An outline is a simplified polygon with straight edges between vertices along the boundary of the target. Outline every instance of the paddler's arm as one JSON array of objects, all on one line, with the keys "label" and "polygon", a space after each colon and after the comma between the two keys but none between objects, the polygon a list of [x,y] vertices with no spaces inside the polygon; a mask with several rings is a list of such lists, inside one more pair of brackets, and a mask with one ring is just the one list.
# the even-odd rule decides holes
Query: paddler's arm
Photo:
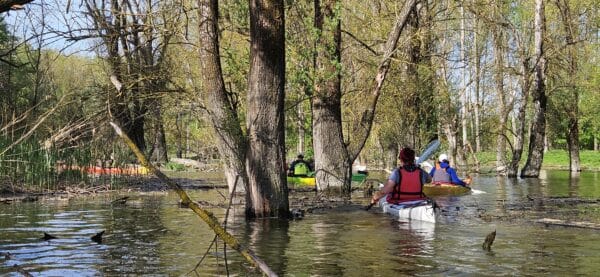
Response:
[{"label": "paddler's arm", "polygon": [[392,192],[395,185],[395,182],[392,180],[387,180],[387,181],[383,188],[382,188],[378,191],[374,193],[371,200],[371,204],[377,203],[377,202],[379,199],[387,194]]}]

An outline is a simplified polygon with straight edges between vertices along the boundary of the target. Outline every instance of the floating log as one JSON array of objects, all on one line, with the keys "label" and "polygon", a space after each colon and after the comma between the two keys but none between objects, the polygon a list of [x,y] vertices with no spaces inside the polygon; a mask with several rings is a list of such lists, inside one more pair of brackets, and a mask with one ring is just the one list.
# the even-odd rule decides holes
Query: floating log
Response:
[{"label": "floating log", "polygon": [[558,226],[569,227],[580,228],[593,229],[600,230],[600,224],[589,222],[569,221],[557,219],[543,218],[544,219],[537,220],[536,223],[546,224],[546,227],[551,226]]},{"label": "floating log", "polygon": [[126,204],[126,202],[129,198],[129,196],[126,196],[121,198],[111,201],[113,202],[110,203],[115,204]]},{"label": "floating log", "polygon": [[194,211],[215,233],[220,238],[230,247],[238,252],[248,261],[253,265],[258,267],[262,272],[268,276],[277,276],[277,274],[270,269],[267,264],[263,261],[250,250],[244,246],[232,235],[223,228],[216,217],[210,212],[201,208],[196,202],[192,201],[190,197],[180,185],[169,178],[162,172],[152,164],[148,160],[142,152],[128,136],[123,132],[121,128],[111,121],[110,124],[114,129],[118,136],[122,138],[124,142],[128,145],[139,161],[145,168],[149,169],[149,172],[153,174],[175,191],[179,196],[183,205],[188,205],[190,209]]}]

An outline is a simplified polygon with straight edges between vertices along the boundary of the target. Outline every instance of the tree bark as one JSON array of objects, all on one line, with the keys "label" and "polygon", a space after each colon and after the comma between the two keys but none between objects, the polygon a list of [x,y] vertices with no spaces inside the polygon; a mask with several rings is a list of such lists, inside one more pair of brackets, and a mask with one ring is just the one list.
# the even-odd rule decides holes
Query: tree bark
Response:
[{"label": "tree bark", "polygon": [[521,49],[521,78],[521,89],[520,98],[518,102],[520,105],[517,114],[514,126],[515,126],[514,145],[512,152],[512,157],[507,169],[507,173],[508,177],[517,177],[519,164],[521,159],[524,145],[524,139],[526,120],[526,114],[529,92],[531,84],[530,83],[530,71],[529,60],[526,56],[525,45],[520,45]]},{"label": "tree bark", "polygon": [[537,178],[540,172],[543,160],[544,150],[544,143],[546,123],[545,116],[547,101],[545,90],[545,80],[546,62],[543,42],[545,35],[545,9],[543,0],[535,0],[535,18],[534,23],[535,33],[535,37],[534,41],[536,61],[535,70],[534,89],[532,95],[532,99],[534,112],[531,134],[529,141],[529,151],[526,163],[521,171],[521,178],[532,177]]},{"label": "tree bark", "polygon": [[315,28],[321,32],[316,42],[315,75],[314,97],[312,98],[313,128],[313,145],[315,156],[316,181],[319,190],[334,188],[342,189],[343,194],[349,195],[351,182],[351,167],[352,163],[345,145],[343,136],[341,108],[341,70],[339,66],[341,62],[340,48],[341,40],[341,26],[339,15],[335,11],[338,0],[314,0],[315,16]]},{"label": "tree bark", "polygon": [[[198,2],[200,22],[199,26],[200,54],[200,62],[202,73],[202,96],[206,102],[206,109],[218,142],[217,146],[219,153],[224,161],[223,166],[230,194],[235,185],[236,176],[239,176],[239,184],[235,187],[240,191],[247,191],[248,179],[246,172],[246,160],[247,142],[241,128],[235,105],[231,102],[224,84],[220,59],[218,31],[218,0],[200,0]],[[252,200],[246,193],[246,209],[252,208]]]},{"label": "tree bark", "polygon": [[289,217],[288,192],[285,167],[284,110],[285,60],[284,0],[250,0],[250,70],[248,79],[247,112],[247,132],[249,139],[249,145],[246,157],[247,161],[246,167],[249,180],[249,193],[252,200],[252,207],[246,210],[247,216],[266,217],[272,216],[281,217]]},{"label": "tree bark", "polygon": [[297,152],[300,153],[304,153],[305,151],[305,133],[304,124],[306,119],[304,113],[303,101],[297,104],[297,113],[298,119],[297,123],[298,133],[298,139]]},{"label": "tree bark", "polygon": [[166,140],[166,136],[161,112],[161,108],[160,99],[156,99],[156,105],[152,107],[154,115],[154,125],[155,137],[154,146],[155,157],[156,161],[160,163],[164,163],[168,162],[167,145]]}]

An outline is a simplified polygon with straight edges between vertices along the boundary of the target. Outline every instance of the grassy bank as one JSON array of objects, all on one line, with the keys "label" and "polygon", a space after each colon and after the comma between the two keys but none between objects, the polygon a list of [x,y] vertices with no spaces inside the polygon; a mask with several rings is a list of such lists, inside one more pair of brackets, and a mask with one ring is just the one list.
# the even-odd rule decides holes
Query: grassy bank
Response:
[{"label": "grassy bank", "polygon": [[[544,154],[543,168],[550,169],[569,169],[569,155],[567,151],[563,150],[550,150]],[[580,161],[582,170],[600,171],[600,152],[598,151],[584,150],[580,152]],[[477,155],[482,167],[494,167],[496,160],[496,152],[482,152],[477,154]],[[525,152],[521,162],[521,167],[523,166],[527,157]]]}]

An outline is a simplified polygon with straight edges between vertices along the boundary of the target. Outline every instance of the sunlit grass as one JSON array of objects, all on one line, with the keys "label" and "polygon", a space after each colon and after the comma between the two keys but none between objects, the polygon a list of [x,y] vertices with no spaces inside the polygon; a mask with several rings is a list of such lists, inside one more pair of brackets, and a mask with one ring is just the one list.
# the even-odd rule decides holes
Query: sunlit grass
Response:
[{"label": "sunlit grass", "polygon": [[[569,166],[569,155],[568,151],[562,150],[549,150],[544,155],[543,168],[552,168],[567,169]],[[600,170],[600,151],[582,150],[580,153],[580,161],[582,169],[587,170]],[[477,156],[482,166],[495,166],[496,158],[496,152],[479,152]],[[527,158],[527,153],[524,153],[521,162],[521,166],[523,166]]]}]

